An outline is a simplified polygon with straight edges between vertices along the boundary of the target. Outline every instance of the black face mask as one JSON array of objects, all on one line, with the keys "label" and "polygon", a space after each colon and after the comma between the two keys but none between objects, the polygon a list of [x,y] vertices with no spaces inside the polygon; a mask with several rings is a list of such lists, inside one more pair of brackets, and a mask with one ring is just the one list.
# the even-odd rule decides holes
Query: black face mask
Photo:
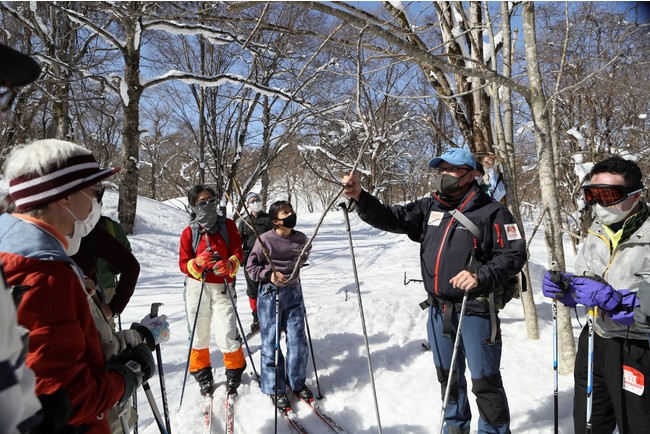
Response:
[{"label": "black face mask", "polygon": [[286,228],[293,228],[295,227],[297,222],[297,218],[296,214],[293,214],[284,218],[282,221],[282,226]]},{"label": "black face mask", "polygon": [[444,196],[451,197],[457,196],[461,192],[467,187],[467,185],[462,187],[458,185],[461,178],[457,178],[447,174],[442,173],[434,175],[433,180],[433,190],[438,192]]}]

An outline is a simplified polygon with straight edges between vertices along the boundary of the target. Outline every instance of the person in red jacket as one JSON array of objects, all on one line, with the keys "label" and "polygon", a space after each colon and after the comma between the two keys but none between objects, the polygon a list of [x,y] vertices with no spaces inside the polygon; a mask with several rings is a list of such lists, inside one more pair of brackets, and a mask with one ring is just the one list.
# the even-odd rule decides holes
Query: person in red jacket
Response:
[{"label": "person in red jacket", "polygon": [[4,265],[5,275],[8,285],[24,285],[28,287],[17,310],[17,322],[29,331],[29,349],[25,362],[36,374],[36,394],[52,394],[64,388],[70,398],[72,413],[67,423],[90,434],[110,434],[110,429],[105,416],[109,409],[128,400],[135,389],[156,370],[150,350],[143,344],[128,349],[107,363],[90,309],[91,296],[86,292],[82,270],[68,257],[78,249],[81,238],[92,229],[100,212],[97,196],[99,182],[117,172],[119,168],[102,169],[88,150],[76,144],[49,138],[14,148],[6,161],[4,173],[9,182],[9,193],[15,205],[14,213],[0,215],[0,259]]},{"label": "person in red jacket", "polygon": [[237,329],[236,314],[230,298],[228,282],[233,281],[243,260],[243,251],[240,236],[234,221],[223,216],[219,210],[215,190],[198,184],[188,192],[188,199],[192,220],[181,236],[179,259],[180,270],[188,276],[185,286],[186,312],[190,331],[197,317],[189,364],[189,371],[199,384],[202,395],[209,395],[213,394],[214,384],[209,349],[211,325],[214,326],[217,345],[221,350],[226,371],[228,393],[235,393],[241,381],[241,376],[246,366],[245,358],[241,346],[240,336]]}]

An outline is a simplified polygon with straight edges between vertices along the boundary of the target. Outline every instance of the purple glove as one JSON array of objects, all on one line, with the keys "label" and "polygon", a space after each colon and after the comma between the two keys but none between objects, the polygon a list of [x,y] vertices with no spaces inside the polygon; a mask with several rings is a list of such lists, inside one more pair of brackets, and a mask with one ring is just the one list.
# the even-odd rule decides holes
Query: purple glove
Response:
[{"label": "purple glove", "polygon": [[604,280],[598,277],[590,277],[574,276],[569,283],[575,292],[575,298],[578,303],[590,307],[598,307],[607,312],[613,310],[618,306],[622,299],[622,295]]},{"label": "purple glove", "polygon": [[573,295],[574,292],[570,286],[569,280],[573,275],[569,273],[564,274],[557,271],[547,271],[542,282],[542,289],[543,295],[549,298],[554,298],[570,308],[574,308],[577,304]]},{"label": "purple glove", "polygon": [[622,296],[621,305],[612,311],[607,312],[607,315],[613,320],[628,327],[632,326],[634,323],[635,308],[640,305],[636,294],[628,290],[620,290],[619,292]]}]

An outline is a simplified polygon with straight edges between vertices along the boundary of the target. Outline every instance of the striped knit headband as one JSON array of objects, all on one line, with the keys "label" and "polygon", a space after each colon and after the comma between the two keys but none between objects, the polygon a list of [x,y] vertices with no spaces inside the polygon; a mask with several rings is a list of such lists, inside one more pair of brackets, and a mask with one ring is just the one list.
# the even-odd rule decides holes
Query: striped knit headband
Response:
[{"label": "striped knit headband", "polygon": [[92,154],[78,155],[70,158],[61,164],[51,168],[49,172],[41,175],[33,173],[20,176],[9,181],[9,192],[16,205],[16,212],[22,212],[39,207],[58,200],[92,185],[118,172],[120,167],[101,169]]}]

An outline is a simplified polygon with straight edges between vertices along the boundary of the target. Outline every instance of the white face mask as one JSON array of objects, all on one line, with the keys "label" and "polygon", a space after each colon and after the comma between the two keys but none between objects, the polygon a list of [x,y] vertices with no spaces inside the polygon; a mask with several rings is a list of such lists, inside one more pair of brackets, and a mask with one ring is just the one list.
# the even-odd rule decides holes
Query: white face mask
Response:
[{"label": "white face mask", "polygon": [[262,209],[262,205],[261,201],[257,201],[249,204],[249,208],[250,212],[252,212],[256,213],[261,211]]},{"label": "white face mask", "polygon": [[626,218],[638,204],[640,199],[633,203],[631,207],[626,211],[621,210],[621,209],[614,206],[609,207],[605,207],[598,204],[595,205],[595,212],[597,216],[602,223],[606,225],[614,224],[620,222]]},{"label": "white face mask", "polygon": [[[95,198],[92,198],[92,208],[86,219],[80,220],[67,208],[68,212],[75,218],[75,222],[72,236],[65,236],[68,243],[68,248],[65,250],[68,255],[71,256],[77,253],[80,247],[81,239],[90,233],[97,223],[101,215],[101,207]],[[90,198],[89,196],[82,192],[85,195]]]}]

